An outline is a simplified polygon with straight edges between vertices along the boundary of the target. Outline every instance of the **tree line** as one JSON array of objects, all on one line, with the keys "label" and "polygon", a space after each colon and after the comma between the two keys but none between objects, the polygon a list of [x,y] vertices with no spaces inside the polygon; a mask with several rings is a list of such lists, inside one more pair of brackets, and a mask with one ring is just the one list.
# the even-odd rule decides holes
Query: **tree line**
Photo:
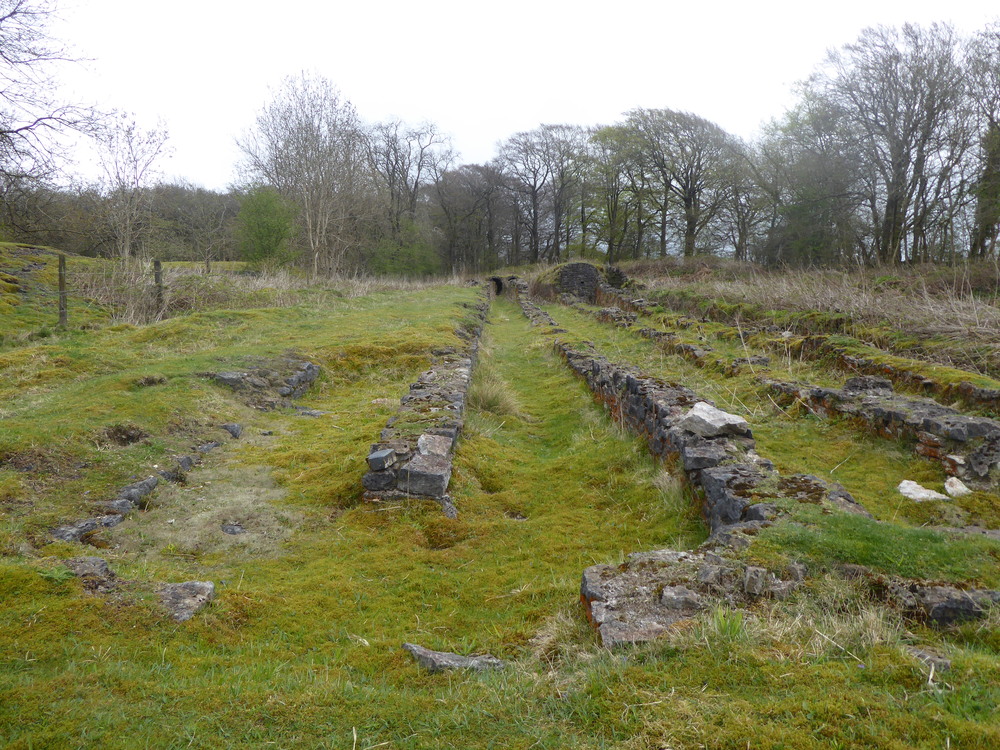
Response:
[{"label": "tree line", "polygon": [[[156,162],[168,146],[164,129],[144,130],[125,114],[109,117],[64,107],[9,86],[0,93],[0,185],[5,238],[43,243],[90,255],[200,260],[243,259],[262,265],[298,264],[315,276],[358,271],[417,274],[487,271],[496,267],[584,258],[612,261],[673,256],[724,255],[771,265],[897,264],[997,257],[1000,228],[1000,24],[963,38],[946,24],[868,28],[852,43],[832,52],[798,88],[795,105],[748,142],[695,113],[637,107],[609,126],[545,125],[509,136],[485,164],[464,164],[435,123],[366,122],[330,81],[305,74],[285,79],[239,141],[238,182],[227,192],[156,181]],[[103,179],[71,190],[52,180],[59,160],[44,134],[61,128],[87,130],[99,144]],[[32,0],[0,0],[0,50],[20,50],[26,69],[53,56],[34,17],[10,24]]]}]

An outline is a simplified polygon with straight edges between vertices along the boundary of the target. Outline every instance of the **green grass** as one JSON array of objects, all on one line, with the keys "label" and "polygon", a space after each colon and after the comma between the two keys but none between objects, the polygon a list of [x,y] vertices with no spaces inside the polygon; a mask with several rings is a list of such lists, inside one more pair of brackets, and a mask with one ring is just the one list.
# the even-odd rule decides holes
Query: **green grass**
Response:
[{"label": "green grass", "polygon": [[[75,293],[70,282],[68,330],[59,330],[58,283],[58,251],[49,248],[11,243],[0,243],[0,320],[3,324],[0,330],[0,350],[29,341],[46,340],[54,336],[79,336],[81,330],[85,331],[106,323],[109,312],[93,302]],[[91,271],[99,261],[72,255],[67,255],[67,277],[72,280],[74,275]]]},{"label": "green grass", "polygon": [[[788,601],[705,617],[662,642],[615,654],[600,648],[578,602],[580,573],[589,564],[621,561],[627,553],[663,547],[690,549],[706,537],[693,502],[635,440],[617,428],[514,305],[498,299],[488,325],[450,488],[460,517],[450,521],[432,501],[362,503],[359,490],[366,451],[436,347],[452,345],[475,291],[441,286],[284,309],[192,314],[147,327],[119,326],[10,350],[0,375],[0,447],[9,460],[0,471],[0,734],[4,747],[572,748],[915,747],[993,747],[1000,741],[995,712],[999,641],[994,621],[944,636],[875,617],[869,605],[821,578]],[[209,434],[224,420],[247,424],[247,434],[210,454],[185,485],[157,490],[152,507],[102,535],[112,546],[99,552],[128,583],[109,597],[91,595],[61,571],[60,559],[94,551],[74,544],[42,544],[47,523],[91,511],[93,502]],[[328,413],[317,419],[253,411],[197,374],[289,350],[322,364],[325,374],[299,403]],[[512,663],[498,674],[426,674],[400,647],[403,641],[465,653],[488,651]],[[155,606],[156,581],[214,580],[217,600],[185,625],[170,622]],[[704,372],[622,337],[607,339],[581,317],[572,329],[619,347],[608,355],[646,356],[674,379],[698,378]],[[946,682],[928,686],[926,673],[899,649],[903,639],[938,644],[955,662]],[[148,443],[109,448],[99,437],[108,426],[126,422],[149,432]],[[217,523],[235,515],[251,532],[243,538],[212,535]],[[690,384],[720,396],[736,384],[707,373]],[[778,554],[799,548],[791,541],[773,542]],[[151,374],[166,382],[139,386]]]},{"label": "green grass", "polygon": [[[772,460],[783,473],[806,473],[843,484],[859,502],[879,519],[917,524],[956,525],[975,523],[992,528],[1000,527],[1000,494],[983,491],[948,503],[914,503],[903,498],[895,488],[906,478],[942,492],[946,476],[942,465],[914,454],[912,442],[884,440],[842,419],[820,419],[803,410],[780,408],[759,381],[759,376],[831,386],[842,386],[844,375],[835,375],[821,363],[808,360],[774,357],[769,368],[743,368],[735,378],[714,367],[701,367],[677,355],[667,353],[636,333],[599,322],[586,313],[560,306],[550,306],[546,308],[576,340],[590,340],[610,359],[633,364],[648,374],[684,384],[723,409],[744,416],[750,424],[761,454]],[[708,359],[730,359],[765,353],[732,340],[713,337],[704,323],[684,328],[671,328],[681,340],[714,347]],[[659,317],[661,331],[671,318]],[[635,327],[641,327],[646,321],[640,320]]]}]

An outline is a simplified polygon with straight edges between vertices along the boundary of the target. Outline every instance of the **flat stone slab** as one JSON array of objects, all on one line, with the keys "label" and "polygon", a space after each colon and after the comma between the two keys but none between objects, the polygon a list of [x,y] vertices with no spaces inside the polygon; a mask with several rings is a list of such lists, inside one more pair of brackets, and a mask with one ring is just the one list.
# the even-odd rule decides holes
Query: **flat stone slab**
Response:
[{"label": "flat stone slab", "polygon": [[399,470],[397,478],[397,489],[410,494],[438,497],[446,494],[451,474],[451,462],[447,458],[433,455],[417,454],[404,467]]},{"label": "flat stone slab", "polygon": [[705,402],[698,402],[690,410],[678,423],[677,426],[706,438],[728,435],[739,436],[746,436],[750,434],[749,424],[741,417],[723,411]]},{"label": "flat stone slab", "polygon": [[898,485],[897,489],[903,496],[916,502],[939,501],[947,501],[951,499],[948,496],[926,488],[911,480],[904,480]]},{"label": "flat stone slab", "polygon": [[404,643],[402,647],[413,656],[421,666],[433,673],[455,669],[470,669],[479,671],[503,669],[506,665],[501,659],[488,654],[468,657],[449,652],[434,651],[411,643]]},{"label": "flat stone slab", "polygon": [[424,433],[418,438],[417,445],[419,454],[446,457],[450,454],[453,442],[452,440],[444,436]]},{"label": "flat stone slab", "polygon": [[159,589],[160,602],[175,622],[184,622],[190,619],[214,598],[215,586],[213,582],[191,581],[182,583],[166,584]]}]

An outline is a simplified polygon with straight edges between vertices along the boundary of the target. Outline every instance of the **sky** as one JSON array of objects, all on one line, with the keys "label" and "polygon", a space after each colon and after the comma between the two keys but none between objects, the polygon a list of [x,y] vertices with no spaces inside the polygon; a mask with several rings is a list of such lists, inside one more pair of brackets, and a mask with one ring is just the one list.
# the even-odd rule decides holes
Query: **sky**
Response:
[{"label": "sky", "polygon": [[[969,34],[1000,18],[1000,11],[983,0],[840,0],[836,2],[695,0],[683,3],[665,0],[504,0],[489,3],[475,0],[346,0],[263,2],[256,0],[58,0],[60,20],[49,29],[81,62],[63,65],[57,74],[68,100],[129,112],[147,129],[162,124],[169,133],[170,157],[159,162],[161,177],[222,191],[237,180],[238,138],[253,126],[255,116],[284,78],[304,73],[330,79],[368,122],[397,118],[413,124],[430,120],[451,137],[463,163],[486,162],[495,154],[498,141],[545,123],[592,125],[615,123],[631,108],[668,108],[693,112],[744,138],[753,138],[763,123],[780,116],[794,101],[794,85],[808,76],[829,50],[851,43],[866,26],[946,22]],[[86,179],[96,175],[82,151],[78,170]]]}]

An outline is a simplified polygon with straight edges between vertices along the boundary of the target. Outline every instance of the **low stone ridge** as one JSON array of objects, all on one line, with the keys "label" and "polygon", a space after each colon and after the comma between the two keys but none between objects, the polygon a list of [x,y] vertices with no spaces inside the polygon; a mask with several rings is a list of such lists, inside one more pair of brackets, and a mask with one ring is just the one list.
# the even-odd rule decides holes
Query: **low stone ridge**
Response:
[{"label": "low stone ridge", "polygon": [[766,380],[769,389],[786,403],[798,401],[822,416],[837,415],[855,420],[878,434],[892,438],[907,437],[916,439],[916,451],[922,455],[940,461],[949,474],[981,486],[995,486],[1000,479],[1000,423],[988,418],[967,415],[926,398],[907,397],[896,394],[888,380],[871,376],[848,378],[842,389],[825,388],[800,383]]},{"label": "low stone ridge", "polygon": [[[176,458],[176,466],[128,485],[119,490],[114,500],[104,502],[103,507],[111,513],[81,520],[52,529],[49,533],[56,540],[72,542],[96,543],[94,536],[102,528],[111,528],[122,522],[126,516],[141,508],[145,508],[149,497],[159,485],[161,479],[173,483],[186,482],[186,473],[194,467],[199,459],[189,455],[183,455]],[[242,434],[242,426],[234,424],[221,426],[235,438]],[[196,452],[205,453],[221,445],[217,441],[197,447]]]},{"label": "low stone ridge", "polygon": [[190,581],[182,583],[165,584],[161,586],[158,593],[161,604],[165,608],[172,619],[177,622],[184,622],[190,619],[213,599],[215,594],[214,582]]},{"label": "low stone ridge", "polygon": [[399,409],[381,432],[379,442],[372,445],[366,459],[368,471],[361,477],[367,501],[380,501],[395,497],[418,496],[429,497],[440,501],[447,516],[456,517],[457,511],[446,495],[452,471],[451,456],[464,422],[464,408],[478,349],[478,343],[489,308],[494,284],[488,283],[481,288],[481,301],[472,307],[474,324],[456,332],[465,342],[463,349],[449,348],[434,351],[434,366],[422,374],[401,400]]},{"label": "low stone ridge", "polygon": [[433,673],[456,669],[470,669],[478,671],[505,669],[506,665],[503,661],[489,654],[468,657],[459,655],[454,653],[434,651],[411,643],[404,643],[403,648],[408,651],[421,666]]},{"label": "low stone ridge", "polygon": [[287,356],[273,360],[262,361],[247,370],[199,373],[204,377],[209,378],[218,384],[230,388],[251,406],[263,411],[292,407],[291,400],[300,397],[318,377],[321,371],[319,366],[314,363],[291,356]]},{"label": "low stone ridge", "polygon": [[924,621],[937,626],[946,626],[981,618],[993,607],[1000,604],[1000,591],[980,589],[962,589],[955,586],[944,586],[886,576],[859,565],[842,565],[841,572],[845,575],[865,583],[874,596],[897,608],[910,618]]},{"label": "low stone ridge", "polygon": [[[757,319],[756,324],[748,325],[747,310],[741,310],[735,318],[714,306],[703,307],[667,292],[660,292],[657,297],[658,302],[681,313],[707,317],[722,324],[742,321],[740,328],[733,326],[734,334],[738,337],[760,333],[781,336],[781,340],[765,342],[773,349],[783,355],[788,353],[788,340],[795,338],[797,351],[814,352],[824,357],[835,359],[843,368],[852,372],[890,378],[896,383],[913,387],[949,400],[960,398],[970,404],[996,409],[1000,407],[1000,389],[983,388],[966,381],[956,383],[936,381],[919,371],[919,360],[915,360],[908,370],[905,360],[905,353],[900,355],[899,365],[849,353],[846,347],[831,338],[830,334],[813,334],[800,330],[796,332],[768,323],[769,318]],[[841,325],[836,331],[846,334],[851,332]],[[621,304],[628,308],[627,302]]]},{"label": "low stone ridge", "polygon": [[751,566],[707,550],[692,552],[662,550],[631,554],[623,565],[594,565],[584,571],[581,584],[581,600],[585,606],[588,618],[597,630],[603,646],[612,647],[652,640],[688,623],[700,612],[723,604],[733,607],[744,606],[760,598],[787,598],[805,580],[805,566],[796,565],[779,575],[764,568]]},{"label": "low stone ridge", "polygon": [[115,590],[118,585],[118,578],[104,559],[97,557],[82,557],[65,560],[65,565],[73,574],[81,579],[85,588],[100,594],[106,594]]},{"label": "low stone ridge", "polygon": [[578,352],[557,339],[555,346],[571,368],[585,380],[599,401],[603,403],[628,427],[646,439],[652,454],[667,459],[679,459],[691,484],[701,489],[704,500],[703,514],[713,533],[740,523],[739,532],[751,533],[777,513],[775,506],[762,500],[784,497],[803,502],[823,503],[839,509],[867,515],[842,486],[807,475],[780,477],[771,463],[757,454],[749,425],[740,417],[719,410],[686,387],[649,377],[612,363],[594,351]]}]

